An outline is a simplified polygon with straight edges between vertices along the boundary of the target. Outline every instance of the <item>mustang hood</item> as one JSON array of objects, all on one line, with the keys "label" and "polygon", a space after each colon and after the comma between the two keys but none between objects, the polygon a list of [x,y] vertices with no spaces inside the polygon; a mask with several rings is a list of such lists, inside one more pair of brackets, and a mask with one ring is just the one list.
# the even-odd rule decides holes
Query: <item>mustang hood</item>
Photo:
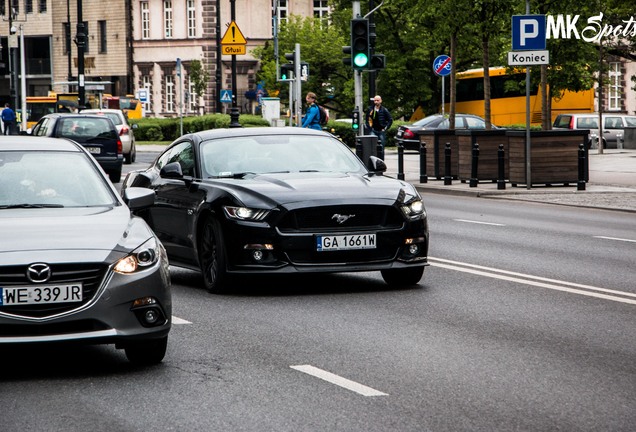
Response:
[{"label": "mustang hood", "polygon": [[137,218],[131,218],[129,209],[125,206],[118,207],[42,209],[20,209],[0,210],[0,264],[11,264],[27,257],[27,262],[50,261],[60,260],[59,251],[63,250],[65,258],[73,260],[73,255],[78,254],[85,260],[106,261],[108,256],[115,251],[116,258],[121,256],[148,239],[151,235],[145,223]]},{"label": "mustang hood", "polygon": [[342,199],[348,202],[359,200],[363,202],[367,202],[380,200],[392,203],[400,199],[407,202],[414,196],[418,196],[414,187],[408,183],[382,176],[364,176],[355,174],[333,173],[321,173],[265,174],[239,180],[232,180],[232,189],[236,192],[241,192],[240,197],[247,205],[251,204],[250,197],[268,201],[273,201],[277,204],[285,205],[300,201],[306,202],[309,200],[314,202],[323,201],[332,203]]}]

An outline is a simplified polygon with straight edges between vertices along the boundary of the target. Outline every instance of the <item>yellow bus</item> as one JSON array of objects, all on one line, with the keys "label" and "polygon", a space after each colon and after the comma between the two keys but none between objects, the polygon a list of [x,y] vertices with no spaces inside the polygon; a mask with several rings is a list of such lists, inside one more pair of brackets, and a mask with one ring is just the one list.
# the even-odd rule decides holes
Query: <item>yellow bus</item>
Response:
[{"label": "yellow bus", "polygon": [[128,119],[138,119],[142,118],[142,106],[141,102],[137,99],[130,95],[122,96],[118,96],[104,95],[103,100],[103,104],[105,108],[114,109],[120,109],[126,114]]},{"label": "yellow bus", "polygon": [[33,127],[43,116],[57,111],[57,96],[27,96],[26,100],[27,114],[28,112],[27,123],[27,128]]},{"label": "yellow bus", "polygon": [[[491,123],[500,126],[526,123],[526,95],[525,84],[526,76],[525,69],[520,69],[512,74],[507,74],[505,67],[493,67],[489,69],[491,85]],[[484,72],[483,68],[457,73],[456,88],[456,112],[472,114],[484,117],[484,99],[483,80]],[[566,91],[560,99],[553,98],[551,105],[551,124],[559,113],[586,113],[594,111],[594,89],[578,92]],[[538,87],[533,87],[530,93],[530,111],[531,125],[541,125],[542,116],[541,95]],[[448,113],[451,105],[447,103],[444,107]]]}]

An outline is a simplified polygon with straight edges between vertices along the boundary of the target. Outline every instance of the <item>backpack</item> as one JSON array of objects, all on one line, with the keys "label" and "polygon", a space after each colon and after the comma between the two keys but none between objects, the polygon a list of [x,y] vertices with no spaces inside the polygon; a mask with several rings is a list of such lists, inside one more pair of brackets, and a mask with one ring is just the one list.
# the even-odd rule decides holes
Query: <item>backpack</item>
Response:
[{"label": "backpack", "polygon": [[329,120],[329,115],[326,109],[322,106],[318,104],[316,104],[319,110],[320,116],[319,124],[323,126],[326,125]]}]

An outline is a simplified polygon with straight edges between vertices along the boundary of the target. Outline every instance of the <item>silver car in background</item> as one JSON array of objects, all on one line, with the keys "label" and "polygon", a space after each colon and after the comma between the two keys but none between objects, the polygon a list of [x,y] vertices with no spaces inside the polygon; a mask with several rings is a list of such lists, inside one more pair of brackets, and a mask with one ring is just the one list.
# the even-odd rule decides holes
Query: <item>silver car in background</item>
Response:
[{"label": "silver car in background", "polygon": [[84,114],[91,114],[104,115],[111,119],[115,125],[121,139],[124,157],[124,163],[130,164],[136,161],[136,149],[134,133],[134,129],[138,125],[130,125],[126,116],[121,109],[85,109],[81,111]]},{"label": "silver car in background", "polygon": [[154,193],[146,189],[128,189],[122,199],[95,160],[84,147],[70,140],[44,137],[10,136],[0,138],[0,345],[79,342],[89,344],[114,344],[123,349],[131,363],[152,364],[162,361],[166,351],[172,308],[168,263],[163,246],[143,220],[132,215],[131,211],[150,207],[154,202]]},{"label": "silver car in background", "polygon": [[[599,129],[598,123],[599,117],[599,113],[576,113],[574,114],[559,114],[556,118],[553,124],[553,129],[586,129],[590,130],[590,140],[588,144],[588,148],[597,148]],[[603,148],[619,148],[619,141],[624,140],[624,127],[636,127],[636,116],[617,113],[602,113],[603,125]]]}]

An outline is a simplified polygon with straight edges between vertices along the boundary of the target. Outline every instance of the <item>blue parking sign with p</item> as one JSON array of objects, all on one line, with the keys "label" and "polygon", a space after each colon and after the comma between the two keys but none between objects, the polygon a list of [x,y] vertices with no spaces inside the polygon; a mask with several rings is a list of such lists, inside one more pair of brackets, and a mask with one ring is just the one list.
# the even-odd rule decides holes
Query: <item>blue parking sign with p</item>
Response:
[{"label": "blue parking sign with p", "polygon": [[546,15],[514,15],[512,18],[512,47],[513,51],[530,50],[546,50]]}]

